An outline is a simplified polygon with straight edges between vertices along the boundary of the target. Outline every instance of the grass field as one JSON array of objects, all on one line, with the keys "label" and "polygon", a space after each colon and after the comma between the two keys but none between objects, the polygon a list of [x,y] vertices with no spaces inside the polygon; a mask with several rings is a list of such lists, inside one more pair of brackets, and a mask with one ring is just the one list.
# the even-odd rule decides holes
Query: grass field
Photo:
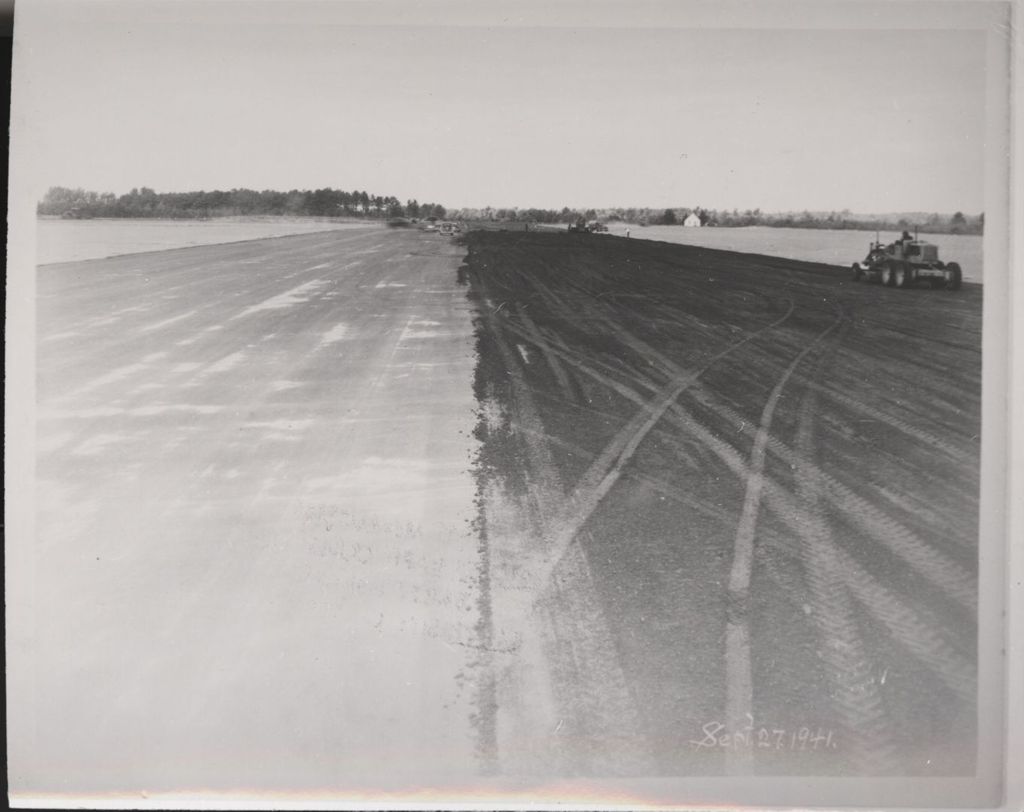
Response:
[{"label": "grass field", "polygon": [[[741,228],[688,228],[681,226],[630,226],[620,223],[610,223],[609,228],[611,234],[622,236],[629,227],[631,238],[635,238],[767,255],[848,267],[854,262],[865,259],[869,244],[876,239],[875,231],[780,228],[757,226]],[[922,234],[921,238],[937,244],[942,260],[955,261],[961,265],[966,281],[983,282],[983,237],[975,235]],[[898,233],[882,231],[878,237],[886,244],[898,238]]]}]

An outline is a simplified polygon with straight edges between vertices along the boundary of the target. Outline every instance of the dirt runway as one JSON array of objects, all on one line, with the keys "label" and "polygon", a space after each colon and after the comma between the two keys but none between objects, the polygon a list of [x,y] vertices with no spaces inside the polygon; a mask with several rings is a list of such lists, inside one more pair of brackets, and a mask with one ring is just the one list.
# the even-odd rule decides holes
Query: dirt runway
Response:
[{"label": "dirt runway", "polygon": [[960,775],[973,773],[975,738],[977,551],[982,289],[968,284],[961,292],[892,289],[852,282],[843,269],[774,258],[594,235],[478,232],[470,234],[464,276],[477,309],[481,522],[489,557],[487,645],[492,652],[491,749],[506,769],[564,774],[695,775],[738,773],[845,775]]}]

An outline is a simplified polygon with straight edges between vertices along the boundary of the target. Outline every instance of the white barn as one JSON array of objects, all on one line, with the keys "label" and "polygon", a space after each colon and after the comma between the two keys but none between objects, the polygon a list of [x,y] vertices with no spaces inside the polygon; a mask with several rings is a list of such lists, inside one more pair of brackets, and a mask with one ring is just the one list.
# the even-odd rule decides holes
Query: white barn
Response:
[{"label": "white barn", "polygon": [[696,212],[692,212],[683,220],[683,225],[687,227],[701,227],[702,223],[699,216]]}]

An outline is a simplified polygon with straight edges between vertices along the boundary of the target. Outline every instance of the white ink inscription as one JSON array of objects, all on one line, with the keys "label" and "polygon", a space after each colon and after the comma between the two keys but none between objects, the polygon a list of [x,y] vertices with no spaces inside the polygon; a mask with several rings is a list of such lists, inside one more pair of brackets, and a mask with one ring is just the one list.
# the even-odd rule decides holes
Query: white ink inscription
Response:
[{"label": "white ink inscription", "polygon": [[739,729],[728,729],[727,725],[717,720],[705,723],[701,728],[701,738],[689,740],[691,747],[696,750],[711,749],[727,750],[750,749],[763,749],[796,751],[833,750],[838,748],[838,739],[833,729],[821,726],[776,727],[756,726],[753,717],[747,714],[748,724]]}]

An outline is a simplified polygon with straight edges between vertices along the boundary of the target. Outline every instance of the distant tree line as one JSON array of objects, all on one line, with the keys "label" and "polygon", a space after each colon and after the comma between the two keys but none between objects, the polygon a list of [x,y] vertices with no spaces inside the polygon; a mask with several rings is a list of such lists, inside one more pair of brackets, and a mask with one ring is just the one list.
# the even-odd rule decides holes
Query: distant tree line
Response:
[{"label": "distant tree line", "polygon": [[932,213],[889,215],[858,215],[849,211],[764,213],[759,209],[740,211],[735,209],[709,212],[698,211],[708,224],[726,227],[736,227],[756,225],[791,228],[877,230],[887,231],[898,230],[918,230],[922,233],[971,234],[982,234],[984,226],[984,213],[969,216],[959,211],[951,215]]},{"label": "distant tree line", "polygon": [[880,230],[885,231],[918,229],[921,233],[947,233],[982,234],[984,225],[984,214],[969,216],[959,212],[949,215],[933,213],[923,214],[878,216],[853,214],[849,211],[765,213],[758,209],[736,210],[721,210],[683,207],[662,209],[640,208],[580,209],[564,207],[560,210],[531,208],[527,209],[486,207],[482,209],[464,208],[449,213],[453,218],[467,220],[525,221],[544,224],[569,224],[581,218],[590,221],[621,222],[643,226],[682,224],[691,213],[696,213],[704,226],[733,227],[756,226],[826,229]]},{"label": "distant tree line", "polygon": [[332,189],[279,191],[242,189],[172,193],[159,193],[147,187],[137,188],[122,196],[53,186],[38,204],[38,214],[63,217],[164,218],[201,219],[229,216],[285,215],[290,216],[435,219],[485,220],[567,225],[580,219],[630,223],[637,225],[680,224],[692,213],[697,213],[702,225],[725,227],[759,226],[801,228],[876,230],[888,231],[917,229],[923,233],[982,234],[985,215],[922,213],[903,215],[858,215],[847,211],[766,213],[759,209],[731,210],[679,207],[662,209],[636,208],[575,209],[505,208],[463,208],[451,211],[436,203],[420,203],[414,199],[401,203],[396,197]]},{"label": "distant tree line", "polygon": [[37,206],[37,214],[75,218],[148,218],[201,219],[229,216],[277,215],[298,216],[388,218],[392,217],[445,218],[445,206],[411,200],[403,204],[393,196],[381,196],[362,191],[348,192],[329,188],[283,192],[268,190],[235,189],[228,191],[203,191],[176,193],[160,193],[146,187],[132,189],[129,193],[120,196],[62,187],[51,187]]}]

